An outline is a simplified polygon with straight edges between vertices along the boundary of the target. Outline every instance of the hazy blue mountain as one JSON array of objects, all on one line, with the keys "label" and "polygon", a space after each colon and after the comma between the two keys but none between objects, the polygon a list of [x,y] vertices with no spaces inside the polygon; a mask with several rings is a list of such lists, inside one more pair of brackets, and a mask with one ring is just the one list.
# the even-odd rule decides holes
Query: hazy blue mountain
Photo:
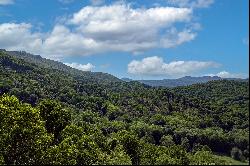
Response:
[{"label": "hazy blue mountain", "polygon": [[[230,78],[223,78],[216,76],[210,76],[196,77],[187,76],[180,78],[176,79],[172,79],[154,80],[135,80],[147,85],[157,87],[157,86],[168,87],[186,86],[199,83],[205,83],[209,81],[220,80],[226,79],[227,80],[234,80],[243,81],[247,81],[248,79]],[[134,80],[127,78],[122,78],[122,80],[128,82]]]},{"label": "hazy blue mountain", "polygon": [[127,78],[121,78],[121,80],[128,82],[133,81],[133,79]]}]

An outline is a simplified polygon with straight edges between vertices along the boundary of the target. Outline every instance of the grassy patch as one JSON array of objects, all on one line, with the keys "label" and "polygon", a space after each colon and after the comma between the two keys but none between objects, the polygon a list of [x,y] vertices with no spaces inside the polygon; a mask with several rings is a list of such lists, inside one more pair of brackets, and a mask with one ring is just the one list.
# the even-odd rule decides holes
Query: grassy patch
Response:
[{"label": "grassy patch", "polygon": [[216,155],[217,157],[225,161],[227,161],[225,162],[231,165],[249,165],[249,161],[244,162],[236,160],[230,157],[226,156]]}]

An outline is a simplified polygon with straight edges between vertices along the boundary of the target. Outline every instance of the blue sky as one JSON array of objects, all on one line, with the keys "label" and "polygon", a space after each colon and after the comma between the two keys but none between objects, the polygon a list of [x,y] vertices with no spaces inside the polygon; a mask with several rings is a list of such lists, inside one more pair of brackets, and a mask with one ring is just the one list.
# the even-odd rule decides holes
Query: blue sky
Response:
[{"label": "blue sky", "polygon": [[60,61],[72,67],[84,70],[107,72],[120,78],[125,77],[136,79],[151,79],[178,78],[186,75],[197,76],[207,75],[225,77],[248,77],[249,61],[249,0],[140,0],[136,1],[128,0],[119,1],[103,0],[0,0],[0,47],[9,50],[22,50]]}]

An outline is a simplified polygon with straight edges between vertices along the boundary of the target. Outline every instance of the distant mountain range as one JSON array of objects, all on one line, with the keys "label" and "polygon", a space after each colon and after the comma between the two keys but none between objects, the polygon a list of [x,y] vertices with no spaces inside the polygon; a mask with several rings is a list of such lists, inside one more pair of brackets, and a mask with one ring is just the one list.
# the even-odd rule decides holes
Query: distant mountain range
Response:
[{"label": "distant mountain range", "polygon": [[122,78],[122,80],[128,82],[133,81],[137,81],[145,84],[150,86],[157,87],[161,87],[159,86],[166,87],[173,87],[182,86],[186,86],[199,83],[205,83],[209,81],[220,80],[226,79],[227,80],[233,80],[244,81],[248,81],[248,79],[232,78],[223,78],[216,76],[210,76],[196,77],[187,76],[180,78],[176,79],[172,79],[154,80],[134,80],[127,78]]},{"label": "distant mountain range", "polygon": [[32,63],[40,67],[45,68],[62,71],[73,75],[77,77],[83,78],[87,80],[94,80],[97,82],[119,82],[124,81],[128,82],[133,81],[137,81],[146,85],[157,87],[161,86],[164,87],[170,87],[185,86],[200,83],[205,83],[209,81],[226,79],[227,80],[231,80],[248,81],[248,79],[228,78],[223,78],[215,76],[211,77],[211,76],[196,77],[186,76],[181,78],[175,79],[152,80],[133,80],[129,78],[123,78],[119,79],[112,75],[107,73],[97,72],[81,71],[70,67],[60,62],[44,58],[43,58],[39,55],[35,55],[28,53],[24,51],[7,51],[4,49],[0,49],[0,52],[5,53],[7,53],[9,57],[10,56],[19,59],[21,59],[28,63]]}]

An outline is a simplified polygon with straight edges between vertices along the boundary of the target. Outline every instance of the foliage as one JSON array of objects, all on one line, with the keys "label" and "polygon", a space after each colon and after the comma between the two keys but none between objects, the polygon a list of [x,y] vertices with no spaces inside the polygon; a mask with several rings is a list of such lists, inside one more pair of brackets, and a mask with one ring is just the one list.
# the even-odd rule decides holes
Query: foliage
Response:
[{"label": "foliage", "polygon": [[39,106],[40,114],[42,118],[46,123],[45,123],[47,131],[54,134],[56,139],[59,134],[70,122],[71,117],[70,116],[70,112],[62,108],[61,105],[54,101],[50,100],[44,100],[40,102]]},{"label": "foliage", "polygon": [[224,80],[212,81],[208,83],[170,89],[164,88],[153,88],[135,81],[125,82],[107,74],[101,73],[84,72],[70,68],[60,63],[22,52],[12,52],[0,51],[0,164],[88,164],[129,165],[133,164],[152,165],[178,164],[182,165],[193,164],[229,164],[228,160],[224,160],[213,154],[221,154],[234,157],[235,159],[248,160],[249,148],[249,89],[248,82]]},{"label": "foliage", "polygon": [[5,96],[0,97],[0,149],[1,163],[3,160],[5,164],[36,164],[43,163],[43,159],[47,148],[51,142],[52,136],[46,132],[44,123],[39,115],[39,110],[33,108],[29,105],[20,103],[16,97],[12,96]]},{"label": "foliage", "polygon": [[192,156],[190,156],[191,163],[189,164],[196,165],[217,165],[224,164],[222,165],[226,164],[226,160],[225,162],[224,160],[217,157],[218,156],[213,155],[211,151],[207,151],[201,150],[203,151],[198,151]]},{"label": "foliage", "polygon": [[236,160],[243,160],[243,155],[241,150],[236,147],[234,147],[233,149],[232,147],[231,153],[231,157]]}]

